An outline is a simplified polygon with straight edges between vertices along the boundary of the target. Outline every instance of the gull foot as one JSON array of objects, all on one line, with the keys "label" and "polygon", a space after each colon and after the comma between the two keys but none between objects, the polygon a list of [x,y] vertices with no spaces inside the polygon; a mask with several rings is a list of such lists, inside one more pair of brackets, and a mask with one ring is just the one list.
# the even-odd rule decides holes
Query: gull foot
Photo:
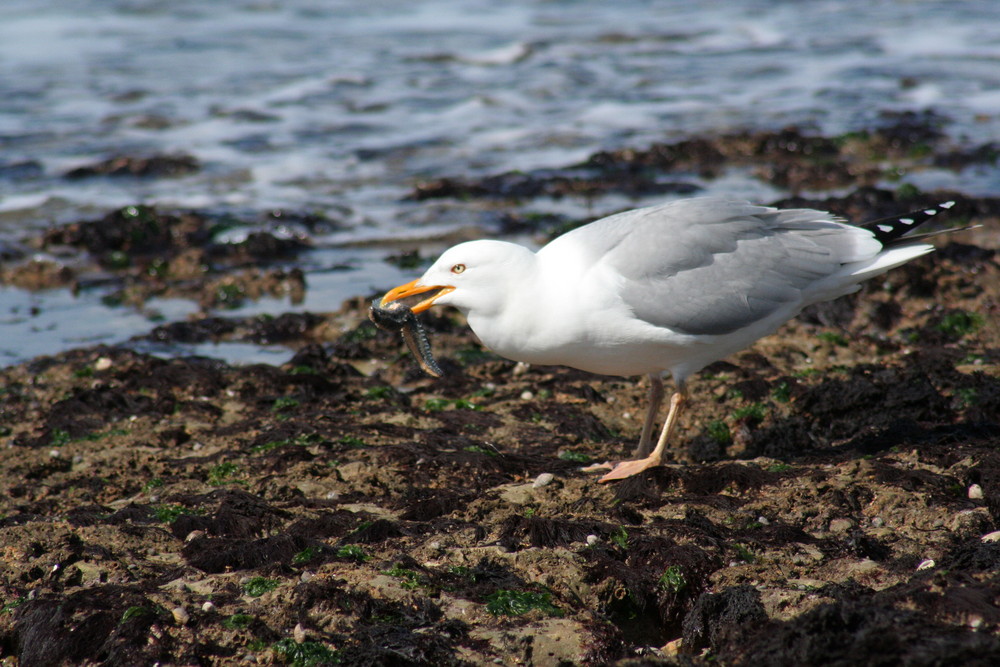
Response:
[{"label": "gull foot", "polygon": [[598,480],[600,484],[616,480],[624,479],[635,475],[643,471],[660,465],[659,458],[649,457],[637,460],[625,461],[618,464],[608,473]]},{"label": "gull foot", "polygon": [[585,466],[579,469],[583,472],[595,472],[600,470],[609,469],[613,469],[616,464],[610,461],[606,461],[602,463],[596,463]]}]

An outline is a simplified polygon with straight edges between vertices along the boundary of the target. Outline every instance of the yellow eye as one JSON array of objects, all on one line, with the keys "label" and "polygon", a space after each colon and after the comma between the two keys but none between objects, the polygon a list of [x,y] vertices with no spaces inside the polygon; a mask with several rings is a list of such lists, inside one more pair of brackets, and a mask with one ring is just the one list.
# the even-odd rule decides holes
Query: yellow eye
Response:
[{"label": "yellow eye", "polygon": [[463,264],[456,264],[451,268],[451,272],[455,274],[461,274],[466,270],[466,266]]}]

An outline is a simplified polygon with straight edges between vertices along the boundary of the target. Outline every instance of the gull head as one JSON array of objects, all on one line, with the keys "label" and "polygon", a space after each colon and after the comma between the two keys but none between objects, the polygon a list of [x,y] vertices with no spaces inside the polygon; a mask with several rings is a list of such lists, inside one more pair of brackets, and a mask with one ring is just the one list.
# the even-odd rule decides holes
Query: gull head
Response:
[{"label": "gull head", "polygon": [[438,259],[420,278],[395,288],[386,293],[381,302],[383,306],[394,301],[427,294],[426,298],[411,306],[414,313],[419,313],[435,305],[451,305],[466,313],[474,311],[478,314],[492,314],[503,308],[513,286],[530,272],[535,254],[521,246],[503,241],[481,240],[459,244],[445,251]]}]

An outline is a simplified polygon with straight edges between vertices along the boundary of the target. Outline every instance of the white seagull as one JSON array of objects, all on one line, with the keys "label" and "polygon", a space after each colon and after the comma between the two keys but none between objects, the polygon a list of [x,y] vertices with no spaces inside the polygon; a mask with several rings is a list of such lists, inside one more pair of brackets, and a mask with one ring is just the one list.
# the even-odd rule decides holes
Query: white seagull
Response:
[{"label": "white seagull", "polygon": [[[600,482],[623,479],[659,464],[687,397],[685,383],[692,374],[770,334],[808,305],[858,291],[861,282],[934,250],[932,246],[905,234],[954,202],[856,227],[826,212],[809,209],[781,209],[705,196],[615,214],[568,232],[535,252],[516,244],[494,240],[466,241],[447,250],[420,278],[387,292],[381,304],[432,292],[411,309],[418,313],[434,305],[452,305],[465,314],[471,328],[485,346],[503,357],[532,364],[563,365],[599,374],[622,376],[646,375],[651,379],[649,405],[635,459],[618,463]],[[669,372],[676,388],[656,446],[652,447],[653,426],[664,395],[662,377]]]}]

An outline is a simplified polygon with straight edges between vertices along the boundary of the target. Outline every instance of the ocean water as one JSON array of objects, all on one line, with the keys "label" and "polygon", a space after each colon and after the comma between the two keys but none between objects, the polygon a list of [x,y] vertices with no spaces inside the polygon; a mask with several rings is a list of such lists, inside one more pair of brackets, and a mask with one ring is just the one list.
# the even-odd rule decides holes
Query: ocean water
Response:
[{"label": "ocean water", "polygon": [[[17,239],[29,230],[100,215],[112,208],[135,203],[251,214],[276,209],[325,212],[337,223],[335,231],[315,239],[319,266],[348,258],[358,269],[334,280],[310,281],[309,309],[389,285],[397,277],[374,252],[349,249],[358,241],[434,235],[482,221],[471,204],[405,202],[405,195],[419,179],[563,166],[601,150],[675,139],[698,132],[794,125],[833,134],[868,126],[884,110],[934,110],[951,120],[946,129],[956,142],[976,144],[1000,140],[1000,3],[983,0],[750,0],[742,2],[523,0],[333,1],[279,0],[5,0],[0,6],[0,240]],[[72,312],[89,322],[86,341],[117,342],[151,327],[141,313],[105,313],[97,295],[35,294],[7,288],[0,292],[0,364],[81,343],[58,315]],[[198,173],[175,179],[65,179],[65,171],[114,155],[191,154],[204,166]],[[920,175],[919,186],[949,186],[974,194],[997,194],[1000,184],[996,169],[966,174],[939,172]],[[705,184],[707,190],[763,199],[781,195],[767,186],[737,175]],[[583,215],[615,210],[633,201],[551,201],[561,212]],[[25,313],[41,311],[53,320],[37,327]],[[274,303],[274,312],[295,309],[287,303]]]}]

